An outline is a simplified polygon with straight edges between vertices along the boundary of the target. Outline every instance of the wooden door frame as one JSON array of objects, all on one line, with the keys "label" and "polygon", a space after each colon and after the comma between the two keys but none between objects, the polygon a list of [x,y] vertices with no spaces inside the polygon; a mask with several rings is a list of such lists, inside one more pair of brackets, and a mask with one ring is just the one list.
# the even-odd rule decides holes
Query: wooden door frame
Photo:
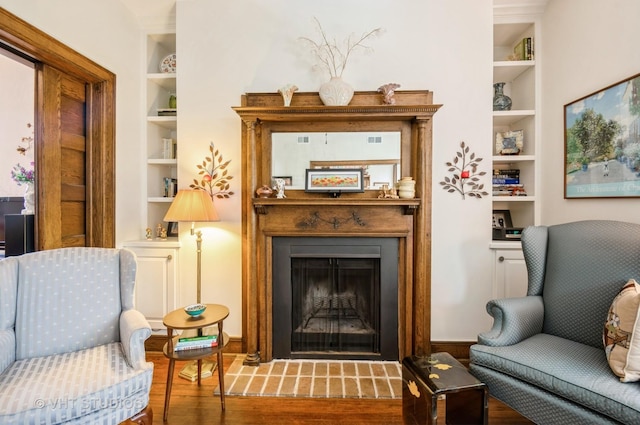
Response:
[{"label": "wooden door frame", "polygon": [[[0,40],[40,63],[45,64],[87,82],[86,140],[87,170],[86,181],[87,187],[86,246],[115,247],[115,88],[116,78],[114,74],[4,9],[0,7]],[[44,101],[41,90],[36,87],[36,101],[35,134],[36,143],[46,140],[49,131],[38,118],[38,113]],[[49,223],[39,221],[36,214],[36,229],[43,228]],[[36,167],[38,163],[39,148],[35,152]],[[41,245],[36,236],[36,250]],[[44,175],[43,171],[36,169],[37,175]],[[47,206],[36,206],[37,209]]]}]

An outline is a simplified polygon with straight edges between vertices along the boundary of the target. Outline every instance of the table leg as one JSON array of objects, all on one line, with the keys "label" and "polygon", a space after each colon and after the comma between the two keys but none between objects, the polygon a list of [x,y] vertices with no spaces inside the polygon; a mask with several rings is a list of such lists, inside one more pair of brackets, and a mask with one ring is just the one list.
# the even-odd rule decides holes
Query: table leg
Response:
[{"label": "table leg", "polygon": [[220,394],[222,410],[225,410],[225,397],[224,378],[223,363],[223,359],[222,352],[218,352],[217,355],[219,380]]},{"label": "table leg", "polygon": [[169,358],[169,362],[167,378],[166,391],[165,395],[164,414],[163,418],[166,422],[168,415],[170,397],[172,386],[173,376],[175,364],[175,360]]},{"label": "table leg", "polygon": [[201,373],[202,361],[203,360],[199,359],[197,361],[197,383],[199,387],[201,383]]}]

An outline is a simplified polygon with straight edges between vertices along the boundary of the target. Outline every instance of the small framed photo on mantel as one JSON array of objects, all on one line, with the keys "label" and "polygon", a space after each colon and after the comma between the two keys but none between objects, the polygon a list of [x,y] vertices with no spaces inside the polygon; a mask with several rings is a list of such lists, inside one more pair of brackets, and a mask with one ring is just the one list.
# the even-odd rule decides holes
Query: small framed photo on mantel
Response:
[{"label": "small framed photo on mantel", "polygon": [[362,168],[356,169],[344,169],[340,168],[334,169],[326,169],[306,169],[305,188],[305,192],[331,192],[335,193],[356,192],[364,192],[363,172]]}]

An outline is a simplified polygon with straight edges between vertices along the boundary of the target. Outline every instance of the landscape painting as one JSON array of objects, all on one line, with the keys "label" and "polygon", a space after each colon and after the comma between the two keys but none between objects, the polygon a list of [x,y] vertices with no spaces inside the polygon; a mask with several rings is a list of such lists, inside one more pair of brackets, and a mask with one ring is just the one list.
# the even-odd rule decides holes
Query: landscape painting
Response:
[{"label": "landscape painting", "polygon": [[640,197],[640,73],[632,77],[570,103],[564,106],[565,134],[565,198],[570,199],[581,198]]}]

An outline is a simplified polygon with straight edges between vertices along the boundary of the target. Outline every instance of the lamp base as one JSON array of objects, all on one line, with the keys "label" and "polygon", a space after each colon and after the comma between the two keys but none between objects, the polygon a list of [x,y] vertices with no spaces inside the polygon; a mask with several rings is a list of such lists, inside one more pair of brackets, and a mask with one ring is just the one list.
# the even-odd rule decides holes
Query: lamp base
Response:
[{"label": "lamp base", "polygon": [[[192,382],[197,381],[198,377],[198,361],[194,359],[194,361],[187,363],[180,372],[179,376]],[[217,366],[218,363],[207,360],[201,360],[202,363],[201,368],[201,373],[200,378],[202,379],[207,378],[212,376]]]}]

